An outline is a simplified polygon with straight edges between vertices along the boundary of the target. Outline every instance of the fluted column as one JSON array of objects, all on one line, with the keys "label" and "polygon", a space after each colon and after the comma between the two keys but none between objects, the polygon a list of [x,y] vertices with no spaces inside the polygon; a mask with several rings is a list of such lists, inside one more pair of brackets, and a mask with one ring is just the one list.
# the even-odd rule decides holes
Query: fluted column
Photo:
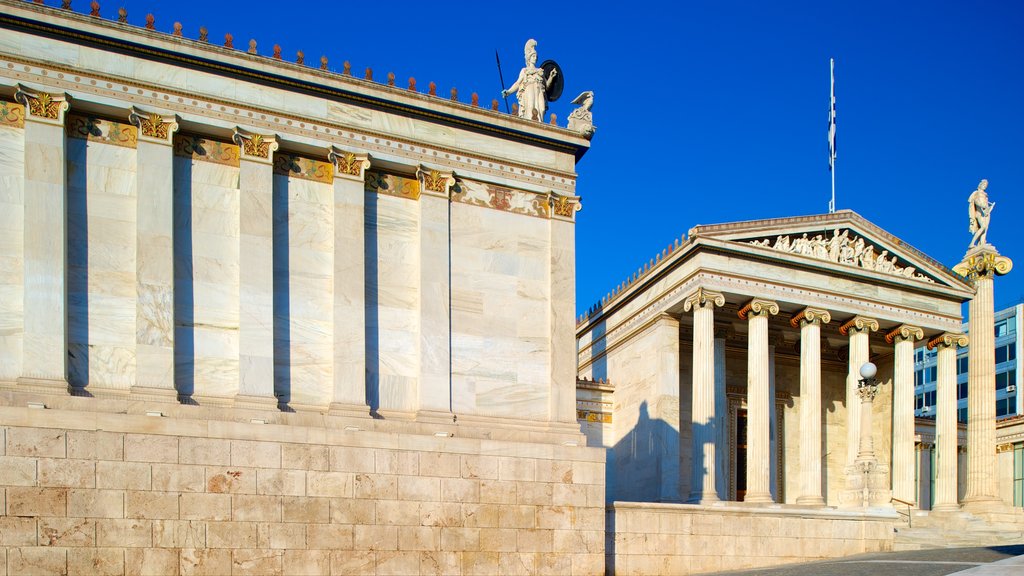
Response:
[{"label": "fluted column", "polygon": [[18,84],[15,99],[25,107],[24,140],[24,264],[23,272],[24,330],[22,369],[18,384],[67,387],[68,326],[67,321],[67,223],[65,117],[69,104],[65,95],[39,92]]},{"label": "fluted column", "polygon": [[722,294],[700,288],[684,300],[684,310],[688,312],[692,309],[694,313],[692,374],[692,404],[691,419],[693,446],[692,453],[693,457],[690,502],[714,502],[719,500],[716,489],[716,434],[714,352],[714,308],[723,306],[726,300]]},{"label": "fluted column", "polygon": [[451,378],[450,293],[450,212],[449,208],[451,187],[455,185],[455,179],[452,173],[426,169],[421,166],[417,173],[422,191],[419,201],[420,215],[420,324],[421,328],[420,357],[420,379],[418,408],[421,413],[439,412],[450,413],[452,409]]},{"label": "fluted column", "polygon": [[800,327],[801,335],[800,386],[800,482],[801,494],[796,500],[797,504],[812,505],[825,505],[822,489],[822,413],[820,349],[820,325],[830,322],[831,318],[829,311],[807,307],[791,319],[791,326]]},{"label": "fluted column", "polygon": [[273,230],[272,207],[273,176],[272,159],[278,144],[273,136],[254,134],[236,128],[232,139],[240,148],[239,184],[240,191],[239,208],[240,225],[239,300],[239,359],[240,381],[236,404],[243,405],[266,406],[276,404],[274,384],[273,277]]},{"label": "fluted column", "polygon": [[887,343],[894,344],[894,380],[892,414],[892,491],[895,498],[908,502],[917,502],[914,478],[915,460],[914,433],[914,353],[915,341],[923,337],[922,328],[904,324],[889,332],[885,337]]},{"label": "fluted column", "polygon": [[747,416],[747,489],[745,501],[759,503],[772,503],[770,468],[771,456],[771,443],[770,416],[774,407],[769,380],[770,368],[769,364],[768,319],[779,312],[778,304],[772,301],[755,298],[739,311],[739,318],[748,320]]},{"label": "fluted column", "polygon": [[969,325],[971,345],[968,351],[968,394],[967,443],[968,463],[966,492],[963,503],[968,506],[994,504],[1001,502],[998,496],[995,444],[995,370],[993,276],[1007,274],[1012,267],[1012,260],[1002,256],[990,245],[983,245],[969,252],[965,260],[953,269],[966,277],[976,288],[976,293],[969,303]]},{"label": "fluted column", "polygon": [[862,365],[869,361],[870,351],[869,334],[873,331],[877,331],[879,326],[877,320],[860,316],[856,316],[840,326],[839,330],[842,335],[849,337],[849,348],[848,371],[846,382],[847,438],[847,465],[853,464],[858,455],[861,427],[861,397],[858,392],[859,372]]},{"label": "fluted column", "polygon": [[369,416],[366,398],[366,330],[365,287],[366,264],[365,257],[365,172],[371,165],[366,154],[357,154],[332,147],[328,151],[329,160],[334,164],[333,239],[333,394],[330,413],[334,415]]},{"label": "fluted column", "polygon": [[136,177],[137,181],[136,234],[136,380],[130,391],[136,396],[175,397],[174,351],[174,277],[173,158],[172,137],[178,126],[175,115],[164,116],[132,108],[129,121],[138,128]]},{"label": "fluted column", "polygon": [[958,346],[967,346],[968,338],[962,334],[944,333],[930,340],[927,345],[929,349],[937,348],[937,391],[936,428],[936,473],[934,503],[932,509],[938,511],[959,510],[957,494],[957,435],[956,350]]}]

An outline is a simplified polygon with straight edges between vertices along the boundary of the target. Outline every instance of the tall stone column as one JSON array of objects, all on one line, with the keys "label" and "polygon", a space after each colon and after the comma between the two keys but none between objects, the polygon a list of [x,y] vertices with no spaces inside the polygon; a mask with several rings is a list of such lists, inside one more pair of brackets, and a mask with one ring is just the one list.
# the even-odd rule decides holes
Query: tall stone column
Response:
[{"label": "tall stone column", "polygon": [[791,319],[791,326],[800,328],[801,349],[800,372],[800,481],[801,493],[795,501],[799,504],[820,506],[825,504],[822,489],[822,413],[820,349],[820,325],[830,322],[831,318],[829,311],[807,307]]},{"label": "tall stone column", "polygon": [[[956,348],[968,345],[968,338],[962,334],[944,333],[930,340],[927,345],[929,349],[937,348],[937,398],[936,421],[936,468],[935,493],[932,509],[936,511],[954,511],[959,509],[957,493],[957,439]],[[994,452],[994,443],[991,447]]]},{"label": "tall stone column", "polygon": [[859,372],[862,365],[869,361],[870,351],[869,334],[873,331],[877,331],[879,326],[877,320],[860,316],[856,316],[840,326],[839,331],[841,335],[849,337],[849,348],[848,371],[846,383],[847,433],[847,465],[853,464],[857,457],[861,429],[860,420],[861,397],[858,392]]},{"label": "tall stone column", "polygon": [[[576,433],[578,429],[576,417],[576,377],[577,351],[574,327],[575,323],[575,213],[582,209],[580,197],[564,195],[551,192],[548,196],[551,210],[549,263],[550,279],[550,377],[549,418],[551,427]],[[679,499],[678,489],[673,497]]]},{"label": "tall stone column", "polygon": [[450,301],[450,191],[456,180],[452,173],[426,169],[421,166],[417,173],[422,189],[419,201],[420,212],[420,324],[421,328],[420,353],[420,380],[418,406],[420,417],[443,413],[447,422],[452,411],[451,370]]},{"label": "tall stone column", "polygon": [[915,468],[914,423],[914,349],[916,340],[923,338],[923,330],[918,327],[904,324],[889,332],[885,337],[887,343],[894,344],[894,381],[892,413],[892,487],[893,497],[906,502],[919,502],[916,495],[914,473]]},{"label": "tall stone column", "polygon": [[967,445],[968,459],[967,486],[964,503],[968,509],[977,509],[1001,503],[998,495],[995,444],[995,368],[993,276],[1007,274],[1012,268],[1012,260],[999,255],[992,245],[983,244],[968,252],[964,261],[954,267],[955,271],[967,277],[977,290],[975,296],[969,303],[969,325],[971,345],[968,351],[968,388]]},{"label": "tall stone column", "polygon": [[18,84],[15,99],[25,107],[24,140],[24,329],[22,375],[17,382],[22,385],[67,388],[68,325],[67,320],[67,224],[65,114],[69,107],[66,95],[39,92]]},{"label": "tall stone column", "polygon": [[137,180],[136,233],[136,379],[131,391],[132,396],[168,400],[176,399],[174,367],[174,279],[173,156],[172,137],[178,126],[175,117],[146,112],[133,108],[128,120],[138,128],[136,176]]},{"label": "tall stone column", "polygon": [[366,268],[365,251],[365,171],[371,166],[367,155],[348,152],[332,146],[328,151],[329,160],[334,164],[333,248],[333,396],[328,413],[338,416],[370,416],[366,398],[366,342],[365,277]]},{"label": "tall stone column", "polygon": [[273,178],[273,152],[279,147],[275,137],[250,133],[236,127],[233,140],[240,148],[239,184],[240,190],[239,208],[240,226],[239,362],[240,378],[236,405],[264,408],[276,405],[274,385],[273,276],[273,229],[272,206]]},{"label": "tall stone column", "polygon": [[718,456],[716,449],[715,378],[714,369],[714,308],[723,306],[725,302],[724,294],[699,288],[684,300],[684,310],[688,312],[692,309],[694,313],[692,375],[692,411],[691,419],[693,446],[692,453],[693,457],[690,502],[714,502],[719,500],[716,488],[716,463]]},{"label": "tall stone column", "polygon": [[774,501],[771,492],[771,413],[774,408],[774,399],[771,393],[769,379],[770,371],[769,360],[768,319],[779,312],[778,304],[772,301],[754,298],[738,312],[739,318],[748,320],[747,421],[747,481],[745,501],[756,503],[769,503]]}]

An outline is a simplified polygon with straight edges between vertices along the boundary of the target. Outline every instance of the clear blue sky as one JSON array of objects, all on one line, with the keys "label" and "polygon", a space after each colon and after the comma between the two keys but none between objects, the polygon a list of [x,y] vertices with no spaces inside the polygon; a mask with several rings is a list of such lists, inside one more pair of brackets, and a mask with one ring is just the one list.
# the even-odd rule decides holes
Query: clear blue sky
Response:
[{"label": "clear blue sky", "polygon": [[[947,1],[602,3],[416,2],[331,3],[296,0],[288,3],[130,0],[101,0],[103,16],[115,18],[118,5],[128,8],[130,22],[141,26],[148,11],[156,14],[158,29],[168,31],[177,20],[193,39],[203,24],[217,42],[229,31],[240,48],[254,37],[265,55],[279,42],[287,58],[304,49],[308,63],[327,55],[334,70],[348,59],[357,73],[370,66],[379,80],[392,70],[401,83],[413,75],[422,89],[435,80],[442,94],[456,86],[465,100],[475,90],[486,104],[501,91],[493,51],[501,54],[506,86],[517,76],[526,38],[537,38],[540,60],[556,59],[565,73],[565,95],[550,107],[564,124],[573,97],[584,89],[596,92],[594,115],[598,129],[589,152],[578,165],[578,192],[584,197],[577,228],[577,309],[582,311],[693,225],[826,212],[830,190],[826,138],[829,57],[836,58],[838,113],[837,201],[951,267],[960,260],[969,242],[966,199],[982,177],[990,180],[989,196],[996,203],[989,240],[1018,267],[996,283],[996,305],[1007,306],[1024,298],[1024,244],[1013,221],[1024,214],[1024,1],[957,2]],[[86,0],[74,0],[75,10],[87,10]]]}]

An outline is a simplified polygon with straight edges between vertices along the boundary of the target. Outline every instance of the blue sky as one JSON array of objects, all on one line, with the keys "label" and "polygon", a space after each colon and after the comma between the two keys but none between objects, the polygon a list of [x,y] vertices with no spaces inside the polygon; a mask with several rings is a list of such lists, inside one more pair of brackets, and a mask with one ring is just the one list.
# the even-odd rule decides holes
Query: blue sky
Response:
[{"label": "blue sky", "polygon": [[[1013,221],[1024,213],[1024,2],[878,1],[842,2],[735,2],[727,1],[604,3],[412,2],[330,3],[295,0],[288,3],[106,0],[101,11],[108,18],[125,5],[131,23],[143,25],[146,12],[155,13],[157,29],[169,31],[175,21],[183,22],[185,35],[196,38],[200,24],[209,27],[211,41],[231,32],[239,48],[254,37],[264,55],[278,42],[287,58],[301,48],[309,63],[326,54],[335,70],[348,59],[357,73],[370,66],[379,80],[392,70],[401,83],[414,76],[422,90],[434,80],[442,94],[456,86],[464,100],[477,91],[485,104],[501,91],[493,53],[500,52],[507,86],[521,67],[524,40],[537,38],[539,58],[559,61],[567,81],[563,98],[550,106],[563,124],[572,106],[568,101],[582,90],[595,91],[594,121],[598,128],[591,150],[577,166],[583,205],[577,224],[577,310],[584,310],[693,225],[826,212],[830,191],[826,137],[829,57],[836,58],[839,142],[836,178],[838,207],[851,209],[949,266],[959,262],[969,243],[966,199],[982,177],[990,180],[989,196],[996,203],[989,240],[1019,267],[996,282],[996,305],[1003,307],[1024,299],[1024,245]],[[73,0],[76,10],[87,10],[85,0]]]}]

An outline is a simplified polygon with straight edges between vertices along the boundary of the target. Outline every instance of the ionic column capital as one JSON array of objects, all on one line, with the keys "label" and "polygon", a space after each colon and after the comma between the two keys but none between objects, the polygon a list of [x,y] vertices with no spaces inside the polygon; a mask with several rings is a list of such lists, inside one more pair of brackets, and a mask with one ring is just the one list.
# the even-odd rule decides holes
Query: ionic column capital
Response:
[{"label": "ionic column capital", "polygon": [[416,176],[420,182],[424,194],[429,195],[449,198],[451,189],[456,183],[454,173],[450,171],[441,171],[420,165],[417,170]]},{"label": "ionic column capital", "polygon": [[70,108],[69,97],[63,93],[57,94],[37,91],[20,84],[16,85],[15,100],[25,107],[27,119],[63,125],[66,113]]},{"label": "ionic column capital", "polygon": [[855,316],[840,326],[839,331],[843,336],[847,336],[852,330],[853,333],[864,332],[871,332],[879,330],[879,323],[876,319],[860,316]]},{"label": "ionic column capital", "polygon": [[935,348],[952,347],[966,347],[969,341],[966,335],[959,333],[952,333],[946,332],[931,339],[927,344],[927,348],[930,350]]},{"label": "ionic column capital", "polygon": [[708,307],[722,307],[725,303],[725,299],[722,293],[711,291],[701,287],[684,299],[684,311],[688,312],[693,309]]},{"label": "ionic column capital", "polygon": [[738,318],[745,320],[749,317],[768,316],[779,314],[779,307],[777,303],[773,301],[765,299],[754,298],[742,307],[738,312]]},{"label": "ionic column capital", "polygon": [[954,272],[965,277],[971,282],[975,282],[979,279],[999,275],[1005,275],[1012,269],[1013,263],[1009,258],[1000,255],[992,248],[973,251],[961,262],[953,267]]},{"label": "ionic column capital", "polygon": [[239,127],[236,127],[232,136],[233,142],[239,146],[241,159],[267,163],[272,162],[272,153],[278,149],[279,143],[274,135],[265,135],[248,132]]},{"label": "ionic column capital", "polygon": [[919,327],[906,324],[903,324],[893,329],[884,336],[887,343],[892,344],[902,341],[909,341],[913,342],[923,338],[924,334],[923,329]]},{"label": "ionic column capital", "polygon": [[828,324],[831,320],[831,315],[827,310],[808,307],[799,312],[791,318],[790,325],[795,329],[807,324]]},{"label": "ionic column capital", "polygon": [[140,137],[157,143],[169,145],[172,143],[172,137],[179,127],[176,115],[164,116],[154,112],[148,113],[132,106],[129,116],[129,122],[138,128]]},{"label": "ionic column capital", "polygon": [[335,166],[335,177],[339,177],[357,180],[361,182],[364,180],[364,172],[370,168],[371,163],[368,155],[349,152],[335,146],[328,147],[328,158]]}]

